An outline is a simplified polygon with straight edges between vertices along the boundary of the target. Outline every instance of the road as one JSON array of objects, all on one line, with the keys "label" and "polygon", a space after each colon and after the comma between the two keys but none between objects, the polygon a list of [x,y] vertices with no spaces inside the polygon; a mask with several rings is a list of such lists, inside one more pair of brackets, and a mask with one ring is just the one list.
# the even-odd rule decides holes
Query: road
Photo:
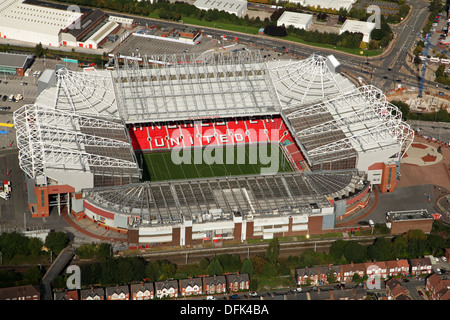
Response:
[{"label": "road", "polygon": [[[407,69],[409,73],[404,73],[400,72],[400,68],[406,65],[407,53],[416,40],[416,35],[421,29],[425,23],[428,15],[428,2],[421,0],[411,0],[407,2],[412,6],[413,11],[409,20],[404,24],[400,26],[392,28],[395,33],[395,44],[388,54],[382,57],[368,57],[351,55],[334,50],[319,48],[271,37],[257,35],[253,35],[205,27],[201,27],[205,33],[216,39],[220,39],[224,34],[229,39],[237,38],[239,42],[253,45],[261,47],[271,48],[279,52],[285,52],[287,48],[289,53],[295,56],[299,56],[305,58],[314,53],[318,52],[324,55],[333,54],[339,61],[342,65],[344,70],[358,76],[365,78],[368,83],[372,83],[379,87],[384,91],[392,89],[396,79],[401,79],[403,84],[419,87],[419,79],[409,67]],[[176,22],[164,21],[125,14],[119,14],[125,17],[132,17],[138,23],[142,25],[148,24],[149,25],[158,24],[164,27],[179,27],[180,23]],[[435,86],[435,82],[427,82],[428,85]]]}]

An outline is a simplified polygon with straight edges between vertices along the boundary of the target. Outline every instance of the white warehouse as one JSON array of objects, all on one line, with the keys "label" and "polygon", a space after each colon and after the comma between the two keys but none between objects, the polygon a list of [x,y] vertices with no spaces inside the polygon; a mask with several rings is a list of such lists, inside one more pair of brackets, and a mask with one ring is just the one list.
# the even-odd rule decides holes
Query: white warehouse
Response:
[{"label": "white warehouse", "polygon": [[367,43],[371,41],[370,35],[372,31],[375,27],[375,23],[362,21],[352,20],[347,19],[342,26],[340,30],[340,34],[341,34],[347,31],[351,33],[362,33],[363,37],[362,41]]},{"label": "white warehouse", "polygon": [[294,28],[301,29],[305,29],[305,30],[309,29],[312,25],[313,21],[312,20],[313,16],[311,14],[307,14],[294,12],[285,11],[278,20],[277,22],[277,26],[281,26],[284,25],[287,29],[291,24]]},{"label": "white warehouse", "polygon": [[237,0],[197,0],[194,4],[198,9],[205,10],[212,10],[216,9],[220,11],[224,11],[229,13],[234,14],[238,17],[242,17],[247,10],[247,1]]},{"label": "white warehouse", "polygon": [[3,38],[23,41],[33,43],[41,43],[46,46],[59,47],[59,31],[77,22],[81,18],[82,13],[73,11],[50,8],[27,4],[22,3],[24,0],[3,0],[0,4],[0,36]]}]

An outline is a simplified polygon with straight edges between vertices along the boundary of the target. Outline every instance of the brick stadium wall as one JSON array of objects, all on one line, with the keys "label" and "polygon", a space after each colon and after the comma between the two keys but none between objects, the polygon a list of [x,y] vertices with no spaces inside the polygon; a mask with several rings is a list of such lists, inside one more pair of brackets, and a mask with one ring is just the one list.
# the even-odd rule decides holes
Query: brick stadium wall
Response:
[{"label": "brick stadium wall", "polygon": [[421,230],[426,233],[430,233],[432,228],[433,220],[434,219],[421,219],[419,220],[410,220],[396,221],[392,222],[391,227],[390,233],[393,234],[400,234],[410,231],[408,230],[416,229]]}]

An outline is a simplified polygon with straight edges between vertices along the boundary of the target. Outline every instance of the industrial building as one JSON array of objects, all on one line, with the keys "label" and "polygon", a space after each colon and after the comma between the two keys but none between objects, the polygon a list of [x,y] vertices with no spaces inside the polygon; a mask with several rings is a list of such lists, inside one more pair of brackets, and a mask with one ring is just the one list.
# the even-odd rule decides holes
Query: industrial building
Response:
[{"label": "industrial building", "polygon": [[32,55],[27,55],[10,53],[6,53],[0,52],[0,74],[18,76],[24,76],[25,71],[29,68],[33,62],[35,57]]},{"label": "industrial building", "polygon": [[353,20],[347,19],[341,27],[340,31],[340,35],[341,34],[348,31],[348,32],[353,33],[362,33],[363,37],[362,41],[368,43],[369,43],[371,39],[371,35],[372,29],[373,31],[375,27],[375,23],[371,22]]},{"label": "industrial building", "polygon": [[3,0],[0,4],[0,35],[2,38],[15,40],[52,47],[67,46],[97,49],[103,42],[107,40],[107,36],[118,31],[121,25],[129,28],[133,26],[133,22],[128,19],[121,19],[118,17],[110,17],[100,9],[90,10],[82,13],[77,6],[68,6],[63,9],[59,8],[44,7],[38,5],[25,3],[24,0]]},{"label": "industrial building", "polygon": [[277,22],[277,26],[282,26],[284,25],[287,29],[289,26],[293,26],[294,28],[307,30],[308,29],[312,26],[313,20],[313,15],[309,14],[300,13],[294,12],[284,11],[280,18],[279,18]]},{"label": "industrial building", "polygon": [[234,14],[238,17],[242,17],[247,10],[247,1],[239,0],[197,0],[194,2],[194,6],[202,10],[213,10],[224,11],[229,13]]},{"label": "industrial building", "polygon": [[[115,56],[115,69],[110,71],[73,72],[63,68],[55,71],[56,81],[51,81],[32,105],[25,105],[14,113],[20,164],[27,176],[28,205],[34,217],[48,216],[52,207],[65,205],[76,219],[86,218],[105,228],[128,234],[128,243],[185,245],[218,239],[240,241],[256,238],[265,239],[281,236],[322,233],[333,229],[337,220],[366,205],[372,185],[377,185],[386,192],[394,192],[401,159],[413,140],[414,132],[401,119],[401,112],[389,102],[380,90],[372,86],[357,87],[340,72],[340,65],[334,56],[325,57],[315,54],[304,60],[264,60],[261,51],[241,51],[237,52],[203,55],[201,61],[193,55],[169,55],[142,57],[142,67],[125,57],[122,62]],[[283,128],[274,143],[279,143],[280,149],[302,160],[290,163],[292,172],[162,181],[142,181],[142,173],[136,154],[169,130],[183,132],[183,140],[202,138],[198,130],[205,122],[193,125],[193,120],[209,122],[212,137],[224,137],[218,134],[219,122],[227,136],[240,131],[246,145],[259,143],[263,136],[255,140],[249,126],[258,126],[260,132],[270,132],[272,122]],[[148,130],[152,124],[156,130]]]},{"label": "industrial building", "polygon": [[356,0],[289,0],[289,2],[298,3],[299,3],[303,6],[307,7],[311,7],[325,9],[333,9],[338,11],[338,10],[342,8],[347,10],[349,12],[352,7],[356,2]]}]

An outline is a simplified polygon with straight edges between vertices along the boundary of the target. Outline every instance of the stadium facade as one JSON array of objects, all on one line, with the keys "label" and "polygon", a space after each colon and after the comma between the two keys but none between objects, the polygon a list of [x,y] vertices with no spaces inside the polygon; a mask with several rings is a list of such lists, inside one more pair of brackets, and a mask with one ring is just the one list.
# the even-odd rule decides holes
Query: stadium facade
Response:
[{"label": "stadium facade", "polygon": [[[371,187],[377,184],[382,192],[394,192],[401,158],[413,139],[413,131],[401,119],[401,112],[389,102],[380,90],[372,86],[357,87],[340,73],[340,63],[332,56],[325,57],[315,54],[304,60],[265,60],[259,51],[212,54],[201,57],[172,55],[143,57],[141,61],[124,59],[123,65],[115,58],[115,70],[74,72],[63,68],[55,71],[56,80],[40,93],[33,105],[25,105],[14,113],[20,164],[27,177],[28,204],[34,217],[49,216],[50,208],[64,204],[77,219],[88,218],[103,227],[128,234],[129,243],[185,245],[215,239],[242,241],[254,238],[268,239],[279,236],[321,233],[334,228],[337,220],[368,204]],[[175,132],[182,132],[175,146],[185,149],[188,139],[198,138],[198,142],[189,144],[195,150],[207,148],[213,140],[218,145],[238,145],[237,131],[245,145],[271,142],[278,144],[288,160],[292,170],[255,175],[242,175],[150,182],[142,180],[142,170],[136,155],[147,152],[172,149],[160,142],[170,140]],[[207,142],[198,129],[208,125],[211,135]],[[276,137],[260,139],[274,129],[278,129]],[[252,137],[252,127],[265,134]]]}]

